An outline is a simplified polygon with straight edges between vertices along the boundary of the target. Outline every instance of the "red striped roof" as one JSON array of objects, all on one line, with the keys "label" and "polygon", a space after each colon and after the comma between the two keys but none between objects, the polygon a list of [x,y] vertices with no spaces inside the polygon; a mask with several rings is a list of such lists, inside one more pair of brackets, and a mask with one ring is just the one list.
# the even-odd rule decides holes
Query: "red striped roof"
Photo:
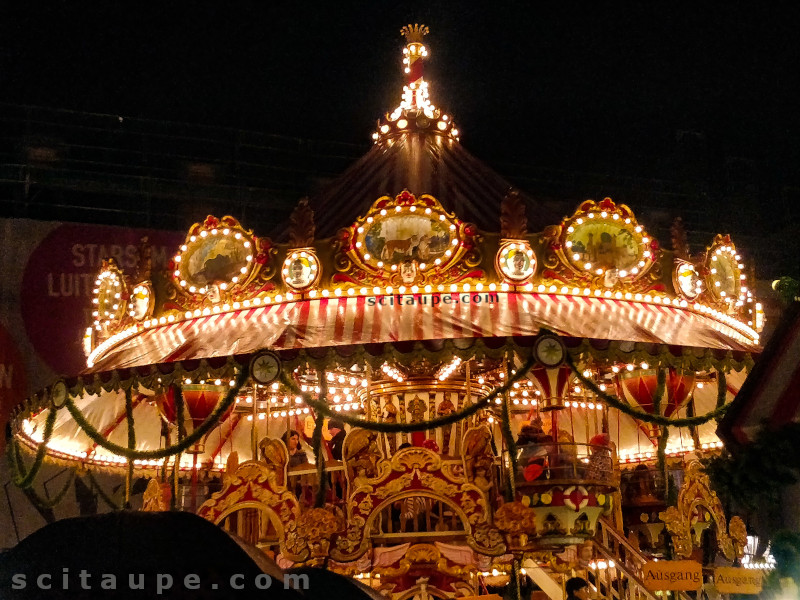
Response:
[{"label": "red striped roof", "polygon": [[93,372],[168,362],[251,353],[263,348],[279,350],[436,339],[531,336],[545,328],[570,337],[607,339],[737,351],[753,351],[759,348],[730,326],[704,314],[677,307],[603,298],[532,293],[490,292],[325,298],[269,305],[200,317],[146,329],[121,341],[99,353],[91,367]]}]

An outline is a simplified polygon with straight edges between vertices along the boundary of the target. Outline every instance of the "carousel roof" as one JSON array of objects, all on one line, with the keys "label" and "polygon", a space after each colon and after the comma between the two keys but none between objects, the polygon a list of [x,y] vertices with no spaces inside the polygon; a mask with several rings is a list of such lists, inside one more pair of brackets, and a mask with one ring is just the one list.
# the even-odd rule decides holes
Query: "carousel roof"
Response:
[{"label": "carousel roof", "polygon": [[433,312],[432,298],[407,296],[355,297],[336,297],[246,308],[155,326],[119,342],[97,357],[91,372],[137,367],[167,362],[252,353],[264,348],[279,350],[442,339],[534,336],[543,328],[574,338],[595,338],[748,352],[755,346],[732,325],[714,319],[707,315],[677,306],[592,297],[549,294],[496,292],[443,294],[451,303],[444,304],[440,296]]},{"label": "carousel roof", "polygon": [[[394,137],[380,138],[371,150],[340,176],[311,198],[310,205],[317,214],[336,216],[317,223],[317,237],[327,237],[335,235],[341,226],[354,221],[368,210],[377,197],[395,196],[405,189],[423,191],[441,200],[445,208],[486,231],[497,230],[499,223],[499,205],[512,187],[508,182],[465,149],[457,139],[427,131],[417,131],[409,129],[398,133]],[[560,219],[561,214],[521,193],[526,206],[529,225],[538,232]]]},{"label": "carousel roof", "polygon": [[[303,200],[280,237],[288,237],[288,244],[278,248],[269,238],[257,238],[229,217],[194,225],[176,258],[169,300],[135,324],[117,328],[91,343],[88,365],[92,372],[172,361],[251,353],[266,348],[277,350],[433,339],[532,336],[544,328],[569,336],[738,351],[758,351],[758,306],[744,285],[744,267],[729,238],[718,236],[703,258],[690,257],[686,248],[667,256],[626,206],[608,200],[583,202],[573,217],[562,219],[518,192],[459,144],[460,133],[451,116],[432,104],[421,67],[428,50],[422,42],[425,26],[404,28],[407,39],[404,62],[407,79],[400,105],[379,121],[372,150],[310,201]],[[224,252],[248,254],[239,274],[224,273]],[[299,276],[308,267],[311,279],[298,287],[289,271],[297,266]],[[507,272],[519,258],[524,269],[517,275]],[[208,259],[201,270],[191,265]],[[403,262],[414,273],[403,274]],[[94,328],[101,329],[99,313]]]}]

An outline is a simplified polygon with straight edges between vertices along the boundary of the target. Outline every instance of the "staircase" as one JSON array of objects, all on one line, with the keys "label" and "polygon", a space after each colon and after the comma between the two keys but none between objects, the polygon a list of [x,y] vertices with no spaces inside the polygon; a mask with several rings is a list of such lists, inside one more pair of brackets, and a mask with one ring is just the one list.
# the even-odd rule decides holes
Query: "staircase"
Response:
[{"label": "staircase", "polygon": [[[596,591],[592,596],[598,600],[663,600],[663,596],[647,590],[642,581],[642,568],[650,559],[646,557],[606,520],[602,518],[597,523],[597,534],[592,542],[595,568],[585,564],[585,577]],[[541,589],[553,600],[562,600],[561,585],[542,585],[541,579],[546,573],[544,569],[536,569],[534,580]],[[672,597],[676,600],[691,600],[691,596],[683,592],[674,592]],[[527,568],[528,574],[533,576],[532,569]],[[547,574],[554,584],[552,574]]]}]

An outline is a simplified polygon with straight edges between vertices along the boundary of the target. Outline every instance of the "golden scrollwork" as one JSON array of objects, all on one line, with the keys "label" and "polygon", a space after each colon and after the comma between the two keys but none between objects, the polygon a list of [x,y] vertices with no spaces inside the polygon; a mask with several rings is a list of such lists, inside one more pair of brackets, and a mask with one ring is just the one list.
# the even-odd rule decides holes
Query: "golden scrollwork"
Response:
[{"label": "golden scrollwork", "polygon": [[670,506],[667,510],[660,513],[659,517],[664,523],[668,531],[672,537],[673,548],[677,557],[687,558],[692,554],[693,545],[690,528],[688,522],[675,506]]},{"label": "golden scrollwork", "polygon": [[149,481],[143,496],[143,505],[141,510],[144,512],[160,512],[169,510],[169,504],[164,497],[161,485],[157,479],[154,478]]},{"label": "golden scrollwork", "polygon": [[298,538],[307,546],[309,554],[309,562],[317,563],[328,556],[333,535],[344,530],[344,522],[330,511],[324,508],[313,508],[304,512],[297,520],[297,525],[296,529]]},{"label": "golden scrollwork", "polygon": [[689,557],[693,548],[693,539],[691,533],[692,518],[702,511],[706,511],[715,528],[718,547],[728,561],[743,555],[747,535],[744,523],[739,517],[735,516],[728,523],[720,500],[710,486],[709,478],[698,461],[691,461],[686,469],[684,483],[679,493],[677,506],[670,507],[658,515],[665,524],[668,531],[672,536],[676,554],[681,557]]},{"label": "golden scrollwork", "polygon": [[255,236],[251,230],[244,229],[236,218],[229,216],[218,218],[210,215],[201,223],[196,223],[191,227],[179,252],[174,258],[175,268],[171,274],[168,295],[177,309],[182,311],[254,298],[263,292],[274,290],[274,285],[269,281],[275,274],[274,256],[278,252],[270,239]]},{"label": "golden scrollwork", "polygon": [[408,573],[412,567],[422,564],[435,566],[436,571],[452,577],[467,580],[478,569],[473,565],[465,565],[451,564],[441,553],[437,547],[431,544],[422,543],[411,545],[402,559],[398,563],[397,567],[392,566],[376,567],[373,572],[383,578],[395,578],[400,577]]},{"label": "golden scrollwork", "polygon": [[479,488],[445,466],[439,455],[427,449],[412,447],[399,451],[389,459],[381,458],[378,465],[376,477],[367,479],[364,484],[353,490],[347,502],[347,529],[344,534],[338,536],[335,546],[331,551],[331,557],[335,560],[345,562],[355,560],[369,548],[368,532],[383,510],[394,502],[413,496],[426,498],[449,506],[455,516],[463,525],[467,535],[467,543],[476,550],[485,554],[498,555],[504,551],[503,539],[497,530],[490,525],[490,516],[486,496]]},{"label": "golden scrollwork", "polygon": [[293,493],[287,490],[285,486],[279,484],[274,471],[261,463],[249,461],[239,465],[235,472],[226,474],[223,480],[223,489],[217,492],[198,509],[198,515],[216,524],[221,523],[230,514],[244,508],[255,508],[267,515],[280,534],[285,529],[287,536],[282,536],[281,547],[285,549],[285,540],[291,540],[291,532],[300,513],[299,504]]},{"label": "golden scrollwork", "polygon": [[505,536],[509,549],[513,551],[521,551],[529,546],[529,540],[536,535],[536,516],[535,511],[518,501],[504,503],[495,513],[494,524]]}]

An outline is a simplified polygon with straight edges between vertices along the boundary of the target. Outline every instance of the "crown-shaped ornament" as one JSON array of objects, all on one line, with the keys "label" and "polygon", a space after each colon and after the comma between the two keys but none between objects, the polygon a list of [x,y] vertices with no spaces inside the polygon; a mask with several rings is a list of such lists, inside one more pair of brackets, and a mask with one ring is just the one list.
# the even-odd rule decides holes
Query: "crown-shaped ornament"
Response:
[{"label": "crown-shaped ornament", "polygon": [[423,24],[415,24],[413,25],[409,24],[401,28],[401,34],[405,37],[408,44],[415,43],[423,43],[423,37],[429,33],[429,30],[427,26]]}]

